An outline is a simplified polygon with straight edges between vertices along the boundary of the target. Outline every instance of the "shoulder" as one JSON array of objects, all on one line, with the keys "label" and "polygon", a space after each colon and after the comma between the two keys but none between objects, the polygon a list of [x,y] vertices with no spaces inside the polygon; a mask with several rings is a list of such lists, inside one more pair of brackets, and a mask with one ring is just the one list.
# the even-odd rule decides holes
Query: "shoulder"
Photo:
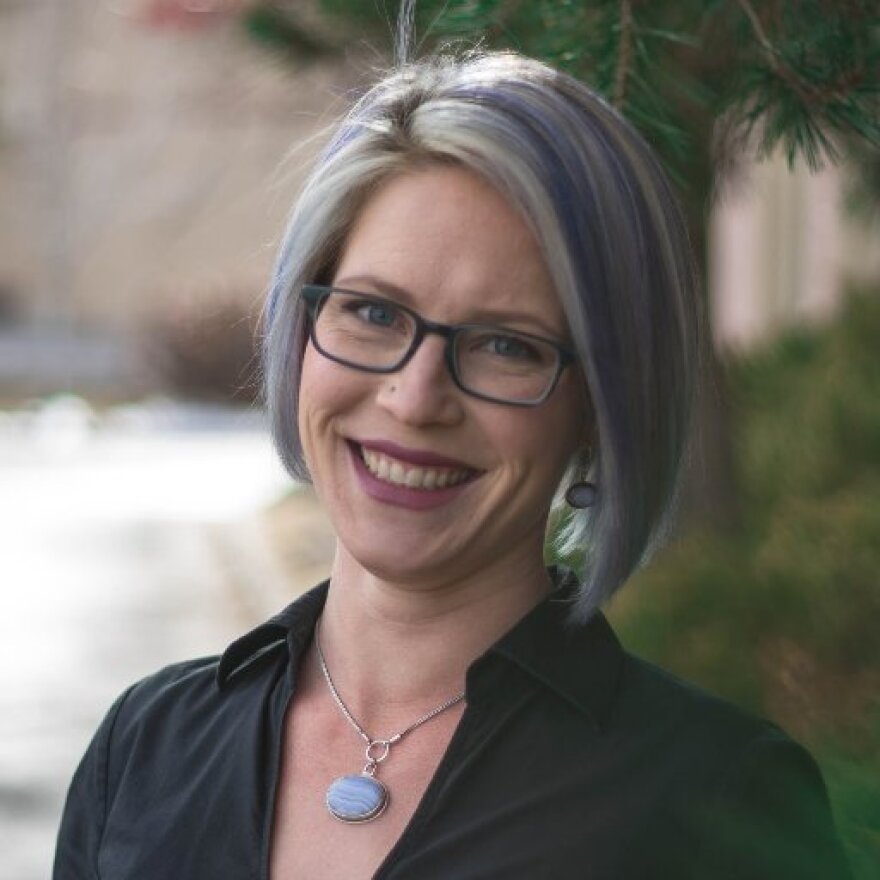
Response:
[{"label": "shoulder", "polygon": [[126,703],[147,703],[155,699],[162,699],[165,695],[209,688],[215,681],[220,659],[219,655],[211,655],[170,664],[155,671],[134,682],[127,690]]},{"label": "shoulder", "polygon": [[731,785],[731,780],[757,763],[786,765],[799,762],[811,768],[815,765],[808,753],[779,726],[629,653],[624,651],[616,698],[607,722],[607,733],[619,741],[635,741],[645,760],[656,759],[655,772],[681,791],[700,790],[705,793],[723,790]]},{"label": "shoulder", "polygon": [[124,692],[111,709],[113,746],[118,750],[134,747],[158,749],[164,741],[171,745],[180,735],[198,730],[208,731],[218,726],[234,724],[241,715],[243,705],[259,703],[286,666],[287,653],[282,642],[256,654],[227,678],[222,673],[223,656],[207,656],[171,664],[137,681]]},{"label": "shoulder", "polygon": [[83,759],[83,764],[93,764],[96,775],[105,789],[111,792],[120,776],[142,760],[154,760],[161,756],[164,763],[178,751],[184,735],[200,717],[202,724],[214,724],[216,717],[216,679],[217,657],[203,657],[169,665],[130,684],[117,698],[106,713]]},{"label": "shoulder", "polygon": [[112,721],[114,733],[138,719],[142,720],[152,715],[165,715],[170,705],[182,708],[196,701],[208,699],[216,686],[216,674],[219,656],[209,656],[170,664],[136,681],[127,687],[113,705],[105,718],[105,723]]},{"label": "shoulder", "polygon": [[617,696],[612,723],[623,724],[649,724],[659,735],[683,737],[687,740],[697,739],[716,744],[719,749],[726,750],[743,747],[757,737],[768,735],[786,736],[781,729],[771,722],[755,715],[691,682],[687,681],[648,661],[623,651]]},{"label": "shoulder", "polygon": [[[75,772],[69,787],[61,820],[56,847],[54,878],[97,876],[98,851],[119,786],[119,778],[138,763],[137,753],[147,751],[155,755],[158,742],[167,741],[180,717],[168,708],[183,694],[185,701],[208,692],[217,658],[203,658],[169,666],[128,686],[116,699],[105,714]],[[137,789],[144,791],[147,774],[143,774]],[[157,737],[155,733],[163,728],[165,732]]]},{"label": "shoulder", "polygon": [[198,741],[204,741],[223,728],[237,728],[256,713],[246,711],[262,704],[310,635],[314,620],[324,601],[327,586],[326,582],[300,597],[272,618],[250,630],[228,645],[222,654],[201,657],[168,665],[134,683],[114,703],[99,730],[97,741],[112,742],[114,754],[127,754],[131,748],[142,754],[161,752],[167,745],[166,755],[185,752],[183,734],[197,734]]},{"label": "shoulder", "polygon": [[310,637],[314,621],[326,597],[327,581],[301,596],[275,616],[245,633],[227,646],[223,653],[171,664],[138,681],[123,694],[122,705],[115,707],[123,724],[146,723],[152,719],[181,720],[192,714],[203,724],[224,707],[232,707],[232,715],[240,708],[240,702],[257,698],[273,685],[286,666],[288,659],[296,656]]},{"label": "shoulder", "polygon": [[647,793],[655,784],[667,809],[661,824],[672,856],[698,877],[760,877],[833,879],[850,877],[836,834],[824,780],[812,755],[775,723],[756,716],[637,657],[625,653],[617,701],[608,732],[637,740],[646,771],[643,780]]}]

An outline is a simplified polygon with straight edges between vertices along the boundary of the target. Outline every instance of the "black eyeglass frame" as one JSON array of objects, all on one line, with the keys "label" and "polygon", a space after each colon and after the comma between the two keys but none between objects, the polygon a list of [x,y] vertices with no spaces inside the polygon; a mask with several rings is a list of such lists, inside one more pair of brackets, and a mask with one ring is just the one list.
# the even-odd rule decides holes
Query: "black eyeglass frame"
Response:
[{"label": "black eyeglass frame", "polygon": [[[432,333],[445,338],[444,359],[448,370],[456,386],[463,392],[473,397],[490,402],[514,406],[533,407],[543,404],[554,391],[565,368],[578,360],[574,353],[553,340],[537,335],[496,325],[473,323],[450,325],[428,320],[412,309],[388,298],[349,289],[315,284],[305,284],[301,289],[301,295],[309,314],[309,336],[316,350],[325,357],[342,365],[365,372],[380,374],[389,374],[401,370],[415,354],[425,337]],[[456,337],[462,332],[474,328],[496,330],[503,334],[511,334],[534,340],[550,346],[558,353],[556,372],[545,391],[539,398],[525,401],[514,401],[481,393],[465,386],[458,373],[455,353]],[[415,332],[409,347],[395,364],[387,367],[369,367],[341,358],[326,351],[317,340],[316,323],[323,303],[334,292],[357,296],[380,305],[388,305],[410,316],[415,324]]]}]

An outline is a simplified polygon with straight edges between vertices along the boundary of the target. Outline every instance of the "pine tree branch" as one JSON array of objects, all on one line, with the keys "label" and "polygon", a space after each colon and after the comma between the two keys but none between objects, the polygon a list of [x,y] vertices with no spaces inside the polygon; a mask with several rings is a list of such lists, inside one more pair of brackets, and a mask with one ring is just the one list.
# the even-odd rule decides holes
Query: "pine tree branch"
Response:
[{"label": "pine tree branch", "polygon": [[612,103],[618,110],[622,111],[626,96],[627,82],[631,66],[632,50],[632,35],[633,25],[632,4],[631,0],[620,0],[620,34],[618,46],[618,55],[615,73]]},{"label": "pine tree branch", "polygon": [[740,7],[749,20],[756,37],[759,43],[767,56],[769,62],[774,69],[778,66],[778,60],[776,51],[769,39],[763,27],[761,20],[752,6],[749,0],[738,0]]},{"label": "pine tree branch", "polygon": [[846,72],[838,81],[825,88],[815,86],[807,82],[789,65],[781,57],[779,52],[770,40],[757,13],[749,0],[737,0],[739,6],[748,19],[770,69],[791,88],[794,93],[805,103],[815,102],[823,106],[838,100],[844,100],[851,88],[861,82],[864,77],[864,71],[857,68]]},{"label": "pine tree branch", "polygon": [[792,90],[802,101],[807,102],[814,97],[812,88],[804,84],[796,72],[783,62],[764,29],[760,18],[749,0],[737,0],[739,6],[748,19],[770,69],[778,76],[787,83]]}]

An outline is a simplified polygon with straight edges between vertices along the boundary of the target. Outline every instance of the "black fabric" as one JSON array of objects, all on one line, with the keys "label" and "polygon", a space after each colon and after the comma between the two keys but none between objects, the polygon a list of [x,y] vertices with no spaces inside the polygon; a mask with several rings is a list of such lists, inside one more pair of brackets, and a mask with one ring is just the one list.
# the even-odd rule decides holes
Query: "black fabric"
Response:
[{"label": "black fabric", "polygon": [[[564,584],[470,666],[467,676],[467,706],[449,747],[411,822],[374,877],[388,880],[479,880],[704,878],[720,880],[835,880],[850,877],[837,841],[822,779],[811,757],[774,725],[754,718],[624,652],[602,614],[579,628],[566,623],[570,599]],[[298,659],[309,643],[328,588],[324,583],[230,646],[223,655],[171,666],[129,688],[110,709],[73,778],[60,827],[54,880],[174,880],[267,878],[269,843],[283,721],[295,684]]]}]

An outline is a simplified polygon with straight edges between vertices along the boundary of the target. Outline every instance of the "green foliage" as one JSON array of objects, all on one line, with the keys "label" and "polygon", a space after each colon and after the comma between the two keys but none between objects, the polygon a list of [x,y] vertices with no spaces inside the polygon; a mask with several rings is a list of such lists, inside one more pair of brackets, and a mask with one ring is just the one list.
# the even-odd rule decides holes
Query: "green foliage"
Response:
[{"label": "green foliage", "polygon": [[880,14],[874,1],[832,3],[827,0],[801,0],[774,4],[773,14],[760,17],[753,11],[748,15],[755,40],[751,53],[747,51],[726,101],[742,118],[747,128],[761,123],[760,145],[763,153],[782,143],[791,164],[801,155],[813,169],[822,164],[823,157],[836,158],[835,135],[856,132],[876,145],[880,144],[880,102]]},{"label": "green foliage", "polygon": [[[824,500],[830,492],[852,489],[858,491],[867,474],[880,474],[880,359],[877,354],[877,334],[880,329],[880,300],[865,294],[850,300],[842,317],[827,334],[791,332],[761,358],[754,358],[737,365],[732,381],[734,398],[731,405],[750,415],[738,439],[743,485],[750,507],[771,513],[794,494],[805,500]],[[794,444],[791,426],[799,426]]]},{"label": "green foliage", "polygon": [[[852,296],[834,324],[823,331],[792,331],[766,350],[733,364],[729,379],[739,481],[747,513],[741,533],[733,535],[688,534],[638,578],[631,595],[639,594],[637,605],[668,617],[682,604],[690,617],[702,608],[705,585],[714,583],[711,602],[730,602],[727,612],[741,619],[757,607],[760,626],[794,639],[806,638],[823,663],[853,669],[880,662],[865,628],[880,628],[880,432],[880,295],[864,293]],[[673,663],[679,633],[667,644],[666,635],[650,637],[651,653],[668,652]],[[741,597],[721,598],[723,584],[736,584]],[[637,615],[625,625],[642,627]],[[857,632],[866,638],[849,638]]]},{"label": "green foliage", "polygon": [[[781,145],[792,162],[800,156],[813,168],[841,153],[880,146],[880,14],[876,0],[775,0],[759,3],[748,0],[679,0],[636,4],[630,0],[420,0],[415,8],[416,54],[446,46],[508,48],[542,58],[588,83],[619,107],[655,147],[687,196],[703,201],[710,189],[712,155],[739,150],[748,139],[763,154]],[[315,0],[324,20],[332,23],[338,46],[361,42],[391,58],[398,0]],[[264,0],[248,10],[249,29],[265,43],[288,46],[290,57],[317,55],[318,41],[309,38],[297,15],[299,0]]]},{"label": "green foliage", "polygon": [[877,792],[880,785],[880,737],[876,733],[880,728],[880,718],[876,712],[866,729],[875,733],[873,739],[866,742],[864,748],[854,752],[853,748],[843,748],[828,742],[821,751],[820,758],[834,809],[838,827],[841,831],[854,878],[858,880],[877,880],[880,870],[880,799]]},{"label": "green foliage", "polygon": [[816,751],[828,778],[838,817],[858,878],[876,877],[869,866],[880,864],[880,654],[876,648],[880,624],[880,348],[880,290],[854,295],[833,325],[822,330],[792,332],[765,350],[732,365],[730,378],[736,458],[747,513],[742,531],[732,535],[706,534],[691,528],[627,586],[610,611],[627,646],[684,676],[778,721]]}]

